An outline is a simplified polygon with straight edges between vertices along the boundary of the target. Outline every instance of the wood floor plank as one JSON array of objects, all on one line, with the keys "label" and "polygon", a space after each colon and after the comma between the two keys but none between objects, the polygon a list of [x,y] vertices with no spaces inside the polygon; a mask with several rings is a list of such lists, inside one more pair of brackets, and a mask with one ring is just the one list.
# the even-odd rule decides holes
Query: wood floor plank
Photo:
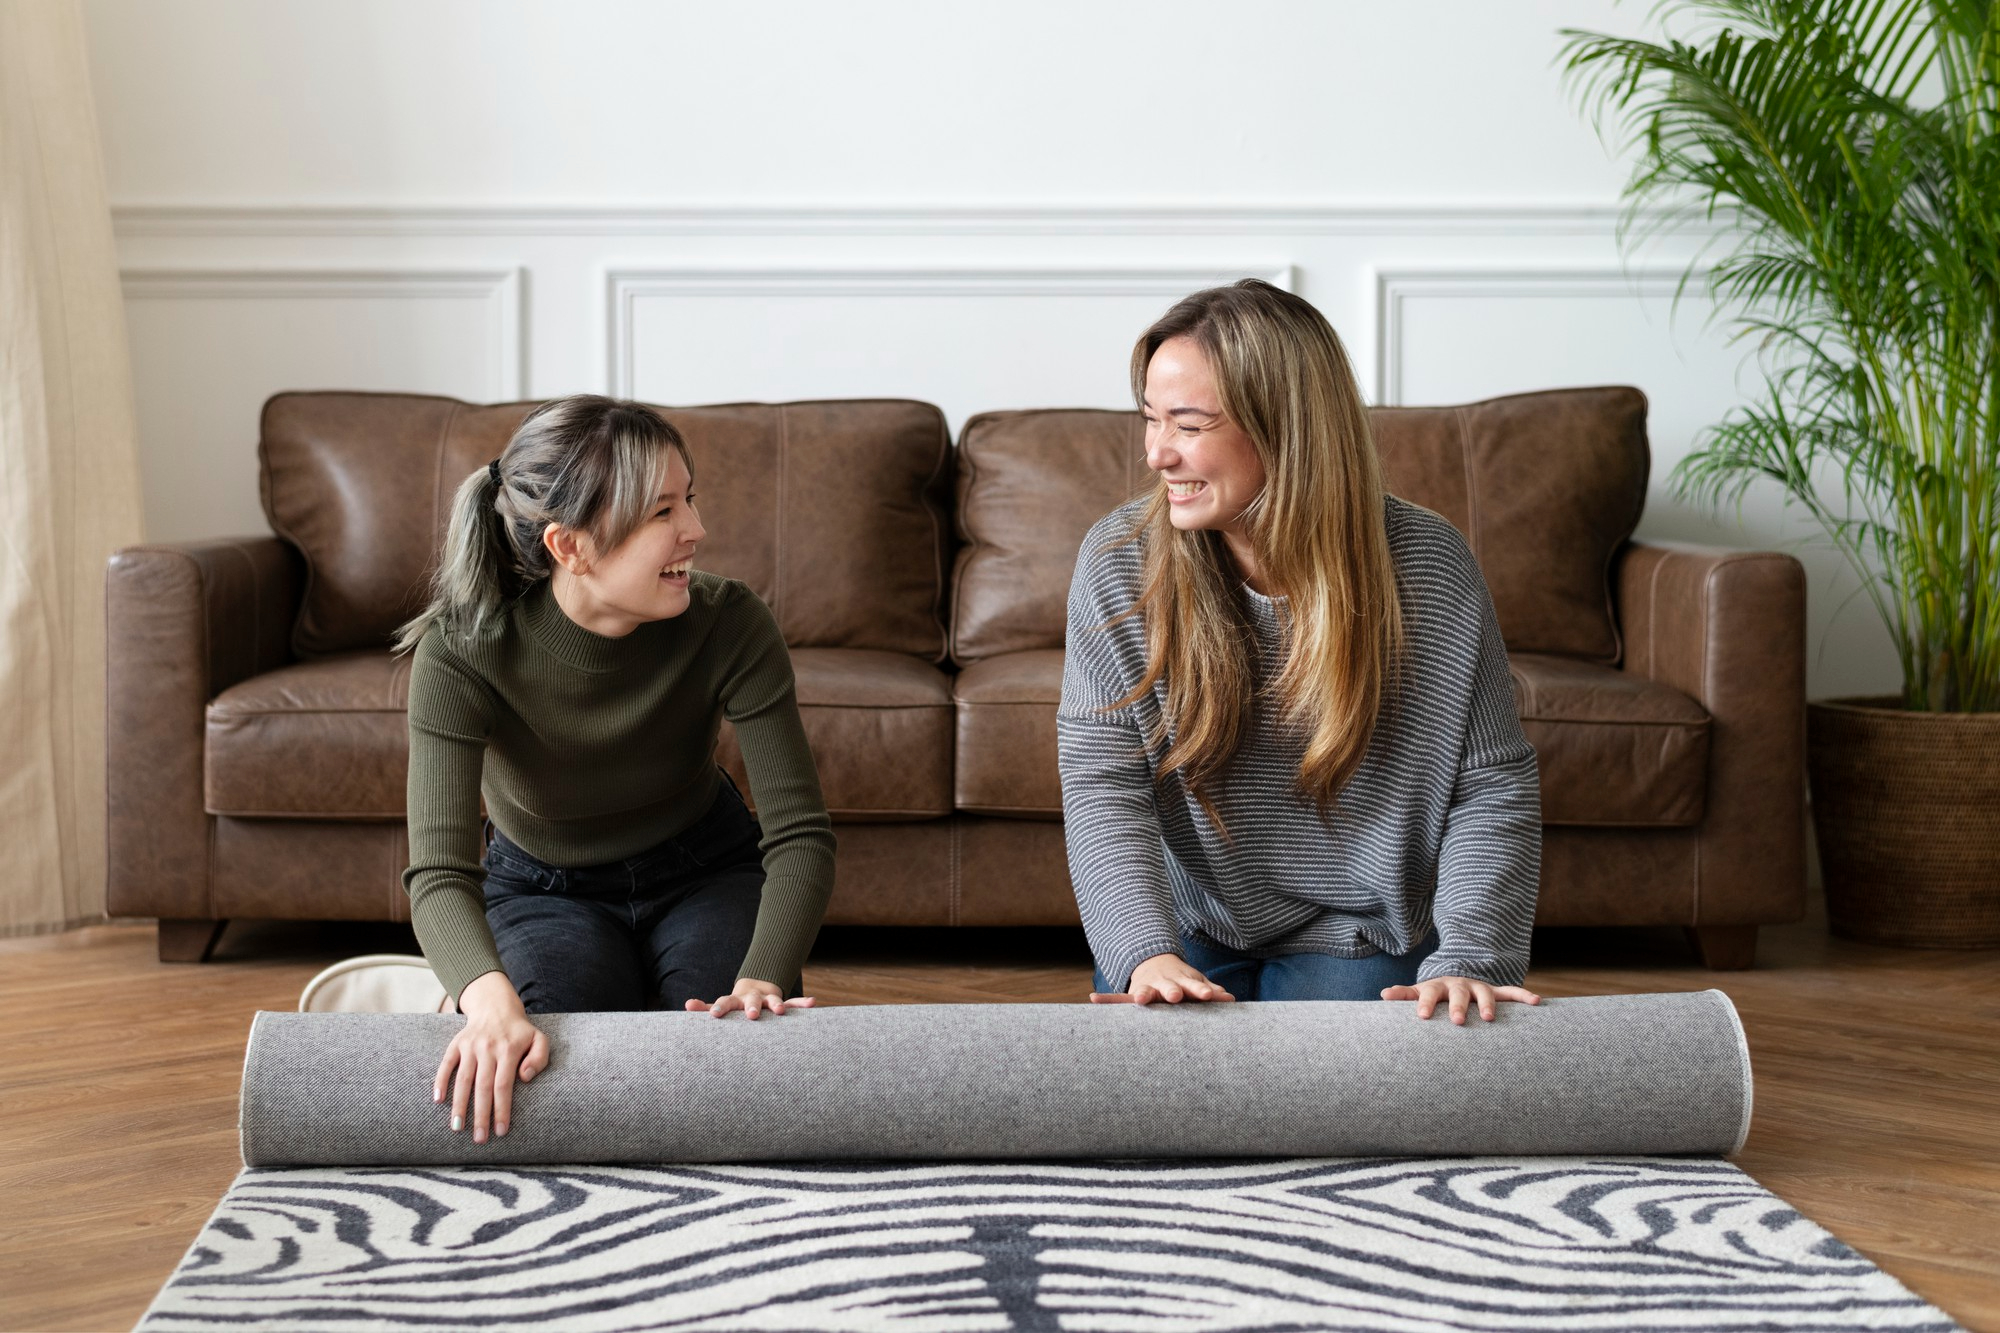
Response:
[{"label": "wood floor plank", "polygon": [[[150,926],[111,926],[0,944],[0,1191],[0,1329],[129,1329],[183,1254],[239,1166],[235,1127],[244,1035],[256,1009],[293,1009],[301,986],[327,962],[361,953],[415,951],[406,926],[274,923],[232,926],[209,965],[159,964]],[[1830,938],[1819,920],[1762,932],[1756,969],[1714,974],[1699,967],[1679,931],[1538,931],[1531,986],[1551,996],[1721,988],[1744,1018],[1758,1084],[1753,1128],[1738,1165],[1973,1331],[2000,1332],[2000,954],[1871,949]],[[1089,990],[1090,962],[1078,931],[869,931],[828,929],[806,977],[821,1004],[1078,1002]]]}]

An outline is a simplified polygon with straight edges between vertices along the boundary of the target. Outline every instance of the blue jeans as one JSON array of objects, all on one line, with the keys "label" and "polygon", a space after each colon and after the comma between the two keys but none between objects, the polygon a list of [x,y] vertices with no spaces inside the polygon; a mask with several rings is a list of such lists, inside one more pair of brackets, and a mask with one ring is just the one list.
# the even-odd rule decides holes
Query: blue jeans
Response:
[{"label": "blue jeans", "polygon": [[[1380,991],[1391,986],[1415,984],[1419,966],[1439,945],[1435,930],[1406,955],[1383,952],[1352,959],[1319,953],[1301,953],[1258,959],[1190,932],[1182,932],[1183,954],[1189,963],[1240,1001],[1330,1000],[1335,1001],[1380,1000]],[[1102,994],[1110,991],[1108,980],[1101,970],[1094,972],[1093,989]]]},{"label": "blue jeans", "polygon": [[[559,867],[541,861],[495,830],[485,855],[485,908],[503,966],[529,1013],[682,1009],[689,997],[712,1001],[731,992],[750,943],[765,877],[758,845],[762,830],[727,775],[711,808],[687,830],[625,860],[593,866]],[[799,978],[776,979],[789,996],[799,993]]]}]

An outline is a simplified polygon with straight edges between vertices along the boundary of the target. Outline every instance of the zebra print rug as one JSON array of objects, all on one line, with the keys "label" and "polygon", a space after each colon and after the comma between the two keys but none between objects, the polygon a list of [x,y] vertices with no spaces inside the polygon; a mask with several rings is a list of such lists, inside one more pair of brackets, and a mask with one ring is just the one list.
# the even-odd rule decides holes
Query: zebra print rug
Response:
[{"label": "zebra print rug", "polygon": [[1727,1163],[1711,1159],[1611,1157],[965,1164],[245,1170],[140,1324],[141,1332],[246,1326],[277,1329],[798,1330],[1399,1330],[1956,1329],[1950,1320]]}]

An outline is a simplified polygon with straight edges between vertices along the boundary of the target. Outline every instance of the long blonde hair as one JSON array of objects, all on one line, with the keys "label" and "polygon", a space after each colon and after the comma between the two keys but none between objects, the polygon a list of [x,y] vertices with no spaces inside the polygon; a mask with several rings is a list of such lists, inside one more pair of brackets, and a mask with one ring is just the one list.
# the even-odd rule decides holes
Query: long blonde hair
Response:
[{"label": "long blonde hair", "polygon": [[671,450],[679,453],[692,478],[693,466],[686,442],[674,426],[645,404],[587,393],[549,400],[524,417],[497,460],[466,477],[456,491],[427,607],[398,630],[392,649],[399,654],[413,648],[433,624],[464,634],[476,632],[509,600],[552,574],[553,561],[542,539],[549,522],[588,533],[599,551],[612,551],[636,530],[651,512]]},{"label": "long blonde hair", "polygon": [[[1184,336],[1201,349],[1214,375],[1223,413],[1248,436],[1264,468],[1265,485],[1243,513],[1242,525],[1264,577],[1285,600],[1286,657],[1268,695],[1284,725],[1309,732],[1295,787],[1327,814],[1367,751],[1384,699],[1392,699],[1403,642],[1402,613],[1386,529],[1384,489],[1367,411],[1341,341],[1326,319],[1306,300],[1254,278],[1199,292],[1181,300],[1139,338],[1129,367],[1134,397],[1143,406],[1151,357],[1165,341]],[[1111,709],[1135,703],[1165,676],[1168,704],[1149,743],[1164,752],[1157,775],[1178,773],[1227,838],[1210,791],[1242,740],[1253,710],[1269,704],[1255,696],[1254,638],[1234,589],[1240,578],[1220,531],[1181,531],[1170,524],[1166,482],[1161,479],[1129,539],[1145,541],[1144,591],[1130,612],[1144,618],[1148,665],[1139,683]]]}]

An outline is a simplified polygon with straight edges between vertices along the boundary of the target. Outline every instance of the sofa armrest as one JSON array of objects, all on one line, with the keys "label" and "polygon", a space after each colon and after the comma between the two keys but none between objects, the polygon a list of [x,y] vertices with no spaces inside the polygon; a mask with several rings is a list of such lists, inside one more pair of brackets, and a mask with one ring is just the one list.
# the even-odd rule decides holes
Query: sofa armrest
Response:
[{"label": "sofa armrest", "polygon": [[302,599],[303,565],[295,549],[277,537],[264,537],[127,547],[112,553],[106,572],[107,691],[108,909],[111,914],[184,919],[214,917],[209,875],[210,821],[203,804],[204,708],[222,689],[290,661],[289,636]]},{"label": "sofa armrest", "polygon": [[1789,554],[1634,541],[1623,548],[1615,565],[1617,610],[1624,644],[1623,669],[1678,689],[1697,700],[1712,716],[1707,799],[1700,835],[1693,925],[1751,925],[1800,919],[1805,909],[1805,837],[1804,814],[1806,580],[1802,565]]}]

